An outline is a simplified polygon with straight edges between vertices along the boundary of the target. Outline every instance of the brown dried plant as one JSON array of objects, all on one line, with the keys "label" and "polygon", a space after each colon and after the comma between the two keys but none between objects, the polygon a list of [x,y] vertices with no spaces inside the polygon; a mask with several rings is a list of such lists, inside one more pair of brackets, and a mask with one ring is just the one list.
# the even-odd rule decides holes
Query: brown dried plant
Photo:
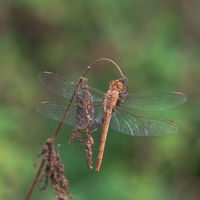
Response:
[{"label": "brown dried plant", "polygon": [[35,164],[33,165],[36,166],[38,162],[38,158],[43,155],[46,162],[45,170],[41,177],[40,177],[39,181],[42,182],[44,177],[45,177],[44,186],[40,187],[40,190],[42,190],[46,189],[47,186],[50,178],[51,182],[51,187],[55,189],[55,192],[57,199],[62,200],[67,200],[67,198],[65,195],[65,193],[69,196],[71,200],[73,200],[74,199],[72,195],[69,193],[68,188],[68,180],[65,178],[64,173],[64,165],[62,164],[58,150],[57,151],[56,153],[54,150],[54,143],[52,140],[52,138],[49,138],[43,146],[40,153],[39,153]]},{"label": "brown dried plant", "polygon": [[[69,141],[69,144],[73,143],[75,136],[77,140],[79,140],[85,147],[87,163],[87,167],[91,169],[92,169],[92,151],[91,147],[94,142],[94,141],[91,135],[90,134],[90,125],[93,119],[93,115],[94,111],[92,103],[92,97],[90,93],[89,94],[89,89],[86,78],[81,78],[82,80],[80,86],[80,88],[78,84],[76,86],[76,98],[77,106],[76,121],[76,125],[72,133],[71,137]],[[85,140],[84,141],[81,137],[81,131],[84,131],[86,135],[87,139]],[[77,81],[80,82],[80,81],[81,80]]]},{"label": "brown dried plant", "polygon": [[[92,151],[91,146],[93,143],[93,139],[90,134],[90,130],[89,126],[93,119],[93,114],[92,97],[90,93],[89,94],[89,89],[86,78],[81,77],[80,80],[77,81],[75,94],[76,96],[77,107],[76,118],[76,125],[74,130],[72,133],[69,143],[72,143],[75,137],[85,145],[86,151],[87,164],[88,168],[92,169]],[[56,197],[60,200],[65,200],[68,198],[65,196],[65,192],[69,196],[71,200],[73,200],[73,196],[69,193],[67,185],[68,185],[68,181],[64,175],[64,166],[61,161],[58,150],[55,153],[54,148],[54,141],[50,137],[43,146],[40,153],[39,153],[36,161],[34,165],[35,167],[38,163],[38,159],[41,155],[45,156],[43,158],[46,162],[45,170],[43,174],[38,181],[42,181],[45,176],[45,182],[44,186],[39,189],[42,190],[46,189],[49,179],[51,180],[51,186],[55,189]],[[82,129],[85,133],[87,138],[86,140],[81,139],[81,133]]]}]

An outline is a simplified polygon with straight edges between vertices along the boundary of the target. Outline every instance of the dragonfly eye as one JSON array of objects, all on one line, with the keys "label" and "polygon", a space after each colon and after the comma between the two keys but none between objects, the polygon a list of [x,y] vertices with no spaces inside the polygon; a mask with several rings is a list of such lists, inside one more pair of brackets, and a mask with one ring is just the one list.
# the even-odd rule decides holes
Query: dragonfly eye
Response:
[{"label": "dragonfly eye", "polygon": [[109,85],[110,88],[114,87],[115,83],[115,81],[111,81],[110,80]]},{"label": "dragonfly eye", "polygon": [[119,91],[122,91],[123,90],[123,86],[121,82],[117,82],[117,87]]}]

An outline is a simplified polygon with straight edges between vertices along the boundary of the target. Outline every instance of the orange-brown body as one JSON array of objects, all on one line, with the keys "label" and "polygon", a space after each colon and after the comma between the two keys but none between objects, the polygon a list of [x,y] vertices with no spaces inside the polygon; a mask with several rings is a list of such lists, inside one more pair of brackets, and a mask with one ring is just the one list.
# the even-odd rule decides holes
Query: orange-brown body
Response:
[{"label": "orange-brown body", "polygon": [[103,103],[104,113],[104,118],[102,134],[101,139],[98,155],[96,167],[96,171],[99,171],[101,164],[103,156],[104,149],[107,135],[109,125],[113,110],[114,112],[116,108],[116,104],[119,97],[119,91],[123,90],[122,89],[122,85],[121,82],[117,81],[111,81],[109,85],[109,89],[110,88],[107,92],[105,96],[105,99]]}]

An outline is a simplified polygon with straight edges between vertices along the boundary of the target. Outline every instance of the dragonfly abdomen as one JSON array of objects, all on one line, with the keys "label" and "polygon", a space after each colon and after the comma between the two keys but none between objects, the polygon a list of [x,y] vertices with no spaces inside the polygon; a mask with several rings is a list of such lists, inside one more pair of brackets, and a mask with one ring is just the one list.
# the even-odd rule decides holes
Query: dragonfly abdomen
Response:
[{"label": "dragonfly abdomen", "polygon": [[103,129],[101,138],[99,150],[98,155],[96,167],[96,171],[99,171],[101,164],[103,156],[104,149],[107,136],[108,129],[111,117],[112,112],[110,109],[108,112],[108,110],[104,112],[104,118]]},{"label": "dragonfly abdomen", "polygon": [[116,87],[114,86],[108,90],[105,96],[105,99],[103,104],[104,110],[104,115],[103,128],[100,145],[99,150],[96,167],[96,171],[99,171],[101,164],[102,161],[105,144],[106,139],[109,125],[112,114],[116,109],[116,105],[118,98],[119,93]]}]

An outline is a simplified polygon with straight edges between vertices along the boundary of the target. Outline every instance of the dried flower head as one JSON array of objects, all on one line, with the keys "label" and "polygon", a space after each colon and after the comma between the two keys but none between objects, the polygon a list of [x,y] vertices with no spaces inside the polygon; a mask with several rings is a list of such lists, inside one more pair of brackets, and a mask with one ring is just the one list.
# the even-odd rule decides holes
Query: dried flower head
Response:
[{"label": "dried flower head", "polygon": [[[42,181],[45,176],[45,182],[44,186],[40,187],[40,190],[44,190],[47,187],[49,179],[51,180],[51,185],[55,190],[56,195],[57,199],[62,200],[67,200],[67,196],[64,195],[67,194],[70,198],[72,200],[74,199],[72,195],[69,192],[67,187],[69,183],[67,179],[65,178],[64,173],[64,166],[61,161],[60,156],[58,150],[56,153],[54,150],[54,143],[51,138],[49,140],[48,138],[46,142],[43,146],[40,153],[38,154],[38,158],[42,155],[44,155],[44,158],[43,158],[46,162],[45,170],[43,174],[40,178],[39,181]],[[36,160],[35,164],[34,165],[36,166],[38,161]]]},{"label": "dried flower head", "polygon": [[[82,80],[80,85],[79,82],[80,82],[80,78],[78,81],[76,87],[76,100],[77,104],[76,121],[76,125],[74,130],[69,141],[69,145],[70,144],[74,141],[75,136],[77,140],[78,140],[84,145],[85,145],[86,156],[87,164],[88,168],[92,169],[92,149],[91,147],[94,142],[94,141],[91,135],[90,134],[90,125],[93,119],[93,114],[94,112],[92,104],[92,97],[90,93],[89,94],[89,89],[86,78],[81,77]],[[83,140],[81,137],[81,131],[84,131],[86,135],[86,140]]]}]

